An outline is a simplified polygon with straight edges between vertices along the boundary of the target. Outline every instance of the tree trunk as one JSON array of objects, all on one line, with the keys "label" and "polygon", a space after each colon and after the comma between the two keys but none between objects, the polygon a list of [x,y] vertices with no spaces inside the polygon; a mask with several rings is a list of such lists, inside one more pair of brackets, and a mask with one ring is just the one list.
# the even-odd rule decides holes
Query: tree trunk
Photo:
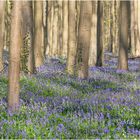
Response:
[{"label": "tree trunk", "polygon": [[43,1],[43,20],[44,34],[44,56],[46,57],[47,41],[48,33],[47,26],[47,22],[48,14],[47,16],[48,12],[47,14],[48,8],[48,1]]},{"label": "tree trunk", "polygon": [[91,36],[91,26],[92,10],[92,2],[90,1],[82,1],[80,4],[80,12],[79,29],[78,42],[78,46],[77,53],[78,51],[77,57],[79,58],[77,58],[78,76],[80,78],[87,78],[88,76],[88,68],[89,52]]},{"label": "tree trunk", "polygon": [[91,34],[90,48],[89,51],[89,65],[91,66],[95,66],[96,64],[97,51],[97,47],[96,43],[97,43],[96,39],[97,31],[97,1],[93,1],[92,4],[93,5],[92,10],[92,19]]},{"label": "tree trunk", "polygon": [[63,6],[63,37],[62,41],[63,39],[62,51],[62,55],[63,57],[67,57],[68,42],[68,1],[63,1],[62,8]]},{"label": "tree trunk", "polygon": [[48,34],[47,39],[47,43],[46,54],[50,56],[51,56],[52,41],[52,22],[53,14],[52,16],[53,6],[53,2],[52,1],[48,1],[47,15],[47,33],[48,31],[47,36]]},{"label": "tree trunk", "polygon": [[97,59],[96,66],[102,66],[103,64],[104,59],[104,55],[103,40],[103,2],[102,1],[98,1],[97,12]]},{"label": "tree trunk", "polygon": [[24,42],[25,42],[23,47],[27,47],[28,54],[27,58],[27,62],[26,66],[27,64],[28,73],[31,74],[34,72],[35,68],[34,55],[33,40],[33,15],[32,2],[30,1],[23,1],[22,11],[24,11],[23,14],[23,32]]},{"label": "tree trunk", "polygon": [[116,56],[118,56],[119,46],[119,17],[120,5],[120,1],[118,1],[116,0],[115,3],[115,20],[116,18],[115,23],[115,35],[114,40],[115,38],[115,44],[114,42],[115,46],[115,50],[114,51]]},{"label": "tree trunk", "polygon": [[52,50],[52,55],[54,56],[58,56],[58,49],[57,51],[58,45],[58,2],[57,1],[53,1],[54,10],[54,14],[53,23],[52,22],[53,26],[53,37]]},{"label": "tree trunk", "polygon": [[75,16],[76,8],[75,10],[76,6],[76,2],[74,1],[69,1],[68,8],[68,14],[69,12],[68,17],[68,50],[67,65],[67,72],[72,75],[74,74],[76,61],[76,49],[77,51],[76,41],[77,37],[76,39],[76,14]]},{"label": "tree trunk", "polygon": [[140,56],[140,1],[138,0],[134,0],[136,1],[131,1],[131,51],[132,55],[136,57]]},{"label": "tree trunk", "polygon": [[3,53],[4,43],[4,39],[5,25],[5,21],[4,23],[5,19],[4,16],[5,18],[5,1],[0,1],[0,71],[3,70]]},{"label": "tree trunk", "polygon": [[35,66],[38,67],[42,65],[44,60],[44,35],[43,20],[43,1],[35,1],[34,4],[34,48],[35,62]]},{"label": "tree trunk", "polygon": [[19,88],[20,70],[20,49],[22,45],[22,31],[21,27],[22,27],[21,23],[22,7],[22,2],[17,1],[13,1],[12,17],[11,26],[10,46],[10,50],[9,71],[9,86],[8,103],[8,110],[13,112],[17,110],[19,106]]},{"label": "tree trunk", "polygon": [[61,54],[62,50],[62,31],[63,33],[62,28],[62,19],[63,21],[62,14],[62,0],[59,0],[58,3],[58,47],[57,48],[58,56],[60,56],[61,58],[62,54],[61,56],[62,52]]},{"label": "tree trunk", "polygon": [[121,1],[120,4],[120,43],[119,52],[118,65],[118,69],[124,70],[128,70],[128,44],[129,46],[128,42],[128,38],[129,22],[128,24],[129,20],[128,21],[129,13],[128,15],[129,11],[129,1]]}]

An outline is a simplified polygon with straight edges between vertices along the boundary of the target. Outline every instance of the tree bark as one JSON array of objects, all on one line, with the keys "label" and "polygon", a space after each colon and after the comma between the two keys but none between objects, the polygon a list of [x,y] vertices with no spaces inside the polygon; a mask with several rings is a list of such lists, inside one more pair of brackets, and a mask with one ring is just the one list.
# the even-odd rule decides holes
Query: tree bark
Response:
[{"label": "tree bark", "polygon": [[68,50],[67,65],[67,72],[72,75],[74,75],[75,70],[76,58],[76,49],[77,51],[76,41],[77,37],[76,39],[76,14],[75,16],[76,8],[75,10],[76,6],[76,2],[74,1],[69,1],[68,8],[68,14],[69,12],[68,17]]},{"label": "tree bark", "polygon": [[59,32],[58,27],[58,11],[59,13],[58,8],[58,2],[57,1],[53,1],[54,10],[54,14],[53,23],[52,22],[53,26],[53,37],[52,50],[52,55],[54,56],[58,56],[58,30]]},{"label": "tree bark", "polygon": [[27,36],[28,34],[28,38],[26,40],[25,38],[26,44],[23,45],[27,45],[29,53],[27,64],[28,72],[30,74],[34,73],[35,67],[34,57],[34,53],[33,38],[33,12],[32,5],[32,1],[23,1],[22,11],[24,11],[23,14],[23,37]]},{"label": "tree bark", "polygon": [[62,51],[62,55],[63,57],[67,57],[68,42],[68,1],[63,1],[62,5],[63,9],[63,37],[62,41],[63,39]]},{"label": "tree bark", "polygon": [[47,15],[47,33],[48,31],[47,36],[48,34],[47,39],[47,43],[46,54],[50,56],[51,56],[52,41],[52,22],[53,14],[52,16],[53,6],[53,2],[52,1],[48,1]]},{"label": "tree bark", "polygon": [[44,56],[46,57],[47,41],[48,33],[47,27],[47,23],[48,13],[47,14],[48,8],[48,1],[43,1],[43,20],[44,34]]},{"label": "tree bark", "polygon": [[10,46],[10,50],[9,71],[9,85],[8,102],[8,110],[13,112],[17,110],[19,106],[19,88],[20,70],[20,49],[22,45],[22,27],[21,23],[22,19],[21,20],[22,11],[21,13],[22,6],[22,2],[17,1],[13,1],[12,17],[11,26]]},{"label": "tree bark", "polygon": [[43,1],[35,1],[34,4],[34,47],[35,63],[35,67],[38,67],[42,65],[44,61],[44,39],[43,41],[44,37],[44,33],[43,22]]},{"label": "tree bark", "polygon": [[62,52],[61,54],[62,50],[62,32],[63,34],[62,22],[63,18],[62,17],[62,0],[59,0],[58,3],[58,45],[57,49],[58,55],[59,56],[61,57],[62,55],[61,56]]},{"label": "tree bark", "polygon": [[97,44],[96,46],[97,42],[97,39],[96,41],[97,38],[96,39],[97,32],[97,1],[93,1],[92,4],[93,8],[92,6],[92,19],[91,34],[90,48],[89,51],[89,65],[91,66],[95,66],[96,64],[97,50]]},{"label": "tree bark", "polygon": [[89,56],[89,52],[91,37],[91,26],[92,10],[92,2],[90,1],[81,1],[80,6],[80,14],[79,27],[78,44],[77,53],[78,51],[77,57],[78,61],[77,59],[78,76],[80,78],[87,78],[88,76],[88,64]]},{"label": "tree bark", "polygon": [[128,36],[129,24],[128,26],[129,22],[128,24],[129,20],[128,18],[129,16],[129,1],[121,1],[120,4],[120,43],[119,52],[118,65],[118,69],[123,70],[128,70],[128,44],[129,46],[128,41]]},{"label": "tree bark", "polygon": [[131,1],[131,50],[132,56],[138,57],[139,55],[140,57],[140,1],[138,0],[134,0],[136,1]]},{"label": "tree bark", "polygon": [[103,64],[104,59],[104,55],[103,40],[103,2],[102,1],[98,1],[97,12],[97,59],[96,66],[102,66]]},{"label": "tree bark", "polygon": [[0,71],[4,70],[3,69],[3,54],[4,44],[4,40],[5,26],[5,21],[4,23],[5,19],[4,16],[5,18],[5,1],[0,1]]}]

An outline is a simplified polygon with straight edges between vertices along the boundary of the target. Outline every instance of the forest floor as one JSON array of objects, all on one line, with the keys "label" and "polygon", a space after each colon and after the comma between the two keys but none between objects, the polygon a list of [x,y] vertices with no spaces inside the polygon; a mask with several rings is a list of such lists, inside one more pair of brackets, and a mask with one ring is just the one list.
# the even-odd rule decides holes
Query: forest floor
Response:
[{"label": "forest floor", "polygon": [[0,77],[0,138],[65,138],[70,139],[91,138],[95,139],[108,138],[140,138],[140,59],[129,59],[129,71],[117,71],[117,58],[109,57],[108,53],[105,54],[105,63],[103,67],[89,67],[89,77],[87,80],[83,80],[70,76],[65,73],[65,60],[58,58],[51,58],[46,59],[45,64],[38,69],[38,74],[30,76],[22,76],[20,80],[21,87],[20,92],[20,111],[14,114],[7,113],[7,88],[8,80],[6,74],[1,74]]}]

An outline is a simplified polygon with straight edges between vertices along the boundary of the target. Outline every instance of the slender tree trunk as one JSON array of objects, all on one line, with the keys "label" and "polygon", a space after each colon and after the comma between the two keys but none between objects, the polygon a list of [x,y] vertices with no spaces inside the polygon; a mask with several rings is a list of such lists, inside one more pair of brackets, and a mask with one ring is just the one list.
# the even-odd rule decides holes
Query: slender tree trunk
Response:
[{"label": "slender tree trunk", "polygon": [[104,55],[103,40],[103,2],[102,1],[98,1],[97,12],[97,59],[96,66],[102,66],[103,64],[104,59]]},{"label": "slender tree trunk", "polygon": [[75,7],[76,9],[76,2],[74,1],[69,1],[68,8],[68,14],[69,12],[68,19],[68,23],[69,21],[68,26],[68,50],[67,65],[67,72],[72,75],[74,74],[76,61],[76,52],[77,48],[76,43],[76,18],[75,14],[76,10]]},{"label": "slender tree trunk", "polygon": [[44,60],[44,35],[43,20],[43,1],[35,1],[34,4],[34,48],[35,62],[35,66],[38,67],[42,65]]},{"label": "slender tree trunk", "polygon": [[[28,73],[31,74],[34,72],[35,68],[34,55],[33,40],[33,12],[32,5],[32,1],[23,1],[22,11],[24,11],[23,14],[23,37],[26,39],[23,41],[27,41],[26,42],[23,47],[25,47],[25,45],[27,45],[27,49],[29,50],[27,50],[29,53],[27,60],[27,65]],[[27,37],[27,38],[24,37],[28,36]]]},{"label": "slender tree trunk", "polygon": [[98,38],[96,38],[97,32],[97,1],[93,1],[92,4],[92,19],[91,34],[90,48],[89,51],[89,65],[91,66],[95,66],[96,64],[97,51],[97,47],[96,43],[97,43],[96,39]]},{"label": "slender tree trunk", "polygon": [[62,0],[59,0],[58,3],[58,45],[57,49],[58,55],[59,56],[61,57],[62,55],[61,56],[62,52],[61,54],[62,50],[62,35],[63,31],[61,30],[63,30],[62,25],[62,19],[63,21],[62,14]]},{"label": "slender tree trunk", "polygon": [[53,24],[52,22],[53,26],[53,37],[52,50],[52,55],[54,56],[58,56],[58,49],[57,51],[58,45],[58,2],[57,1],[53,1],[54,9],[54,13]]},{"label": "slender tree trunk", "polygon": [[115,51],[115,55],[118,55],[119,47],[119,17],[120,5],[120,1],[115,0],[117,1],[114,2],[116,3],[115,8],[115,20],[116,18],[115,23],[115,44],[114,42],[115,46],[115,50],[113,51]]},{"label": "slender tree trunk", "polygon": [[129,22],[128,24],[129,20],[128,18],[129,16],[129,1],[121,1],[120,4],[120,43],[119,52],[118,65],[118,69],[124,70],[128,70],[128,44],[129,46],[128,42],[128,38]]},{"label": "slender tree trunk", "polygon": [[92,10],[92,2],[90,1],[82,1],[80,4],[80,13],[79,28],[78,43],[78,47],[77,51],[78,51],[77,57],[78,57],[77,63],[78,69],[78,77],[83,78],[87,78],[88,76],[88,68],[89,52],[91,36],[91,26]]},{"label": "slender tree trunk", "polygon": [[62,5],[63,9],[63,40],[62,51],[62,55],[63,57],[67,57],[68,42],[68,1],[63,1]]},{"label": "slender tree trunk", "polygon": [[115,23],[116,25],[115,20],[115,1],[112,1],[111,15],[111,30],[110,28],[111,32],[111,47],[112,49],[111,50],[114,55],[115,53],[115,35],[116,37],[115,30]]},{"label": "slender tree trunk", "polygon": [[44,33],[44,56],[46,57],[47,41],[48,33],[47,26],[47,22],[48,14],[47,16],[48,12],[47,14],[48,8],[48,1],[43,1],[43,19]]},{"label": "slender tree trunk", "polygon": [[47,43],[46,54],[51,56],[51,52],[52,42],[52,3],[53,5],[52,1],[48,1],[47,15],[47,33],[48,31],[47,36]]},{"label": "slender tree trunk", "polygon": [[10,61],[9,70],[9,85],[8,102],[8,110],[13,112],[17,110],[19,106],[19,88],[20,70],[20,49],[22,45],[22,31],[21,27],[22,27],[21,23],[22,7],[22,2],[17,1],[13,1],[12,18],[11,25],[10,48],[10,58],[9,63]]},{"label": "slender tree trunk", "polygon": [[0,71],[3,70],[3,55],[4,41],[5,26],[5,21],[4,23],[5,17],[4,19],[5,15],[5,1],[0,1]]},{"label": "slender tree trunk", "polygon": [[136,1],[131,1],[131,51],[132,55],[138,57],[136,56],[140,56],[140,1],[138,0],[134,0]]},{"label": "slender tree trunk", "polygon": [[11,24],[11,15],[12,5],[12,1],[8,0],[4,1],[6,2],[6,9],[5,13],[6,11],[5,18],[5,41],[4,50],[8,51],[9,50],[10,42],[10,38]]}]

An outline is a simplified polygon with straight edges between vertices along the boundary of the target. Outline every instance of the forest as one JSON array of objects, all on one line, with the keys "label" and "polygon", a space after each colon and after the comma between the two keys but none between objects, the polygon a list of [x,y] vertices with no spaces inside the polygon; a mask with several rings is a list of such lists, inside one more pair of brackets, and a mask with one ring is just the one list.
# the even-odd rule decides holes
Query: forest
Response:
[{"label": "forest", "polygon": [[97,139],[140,139],[140,0],[113,0],[109,1],[89,0],[52,0],[0,0],[0,139]]}]

